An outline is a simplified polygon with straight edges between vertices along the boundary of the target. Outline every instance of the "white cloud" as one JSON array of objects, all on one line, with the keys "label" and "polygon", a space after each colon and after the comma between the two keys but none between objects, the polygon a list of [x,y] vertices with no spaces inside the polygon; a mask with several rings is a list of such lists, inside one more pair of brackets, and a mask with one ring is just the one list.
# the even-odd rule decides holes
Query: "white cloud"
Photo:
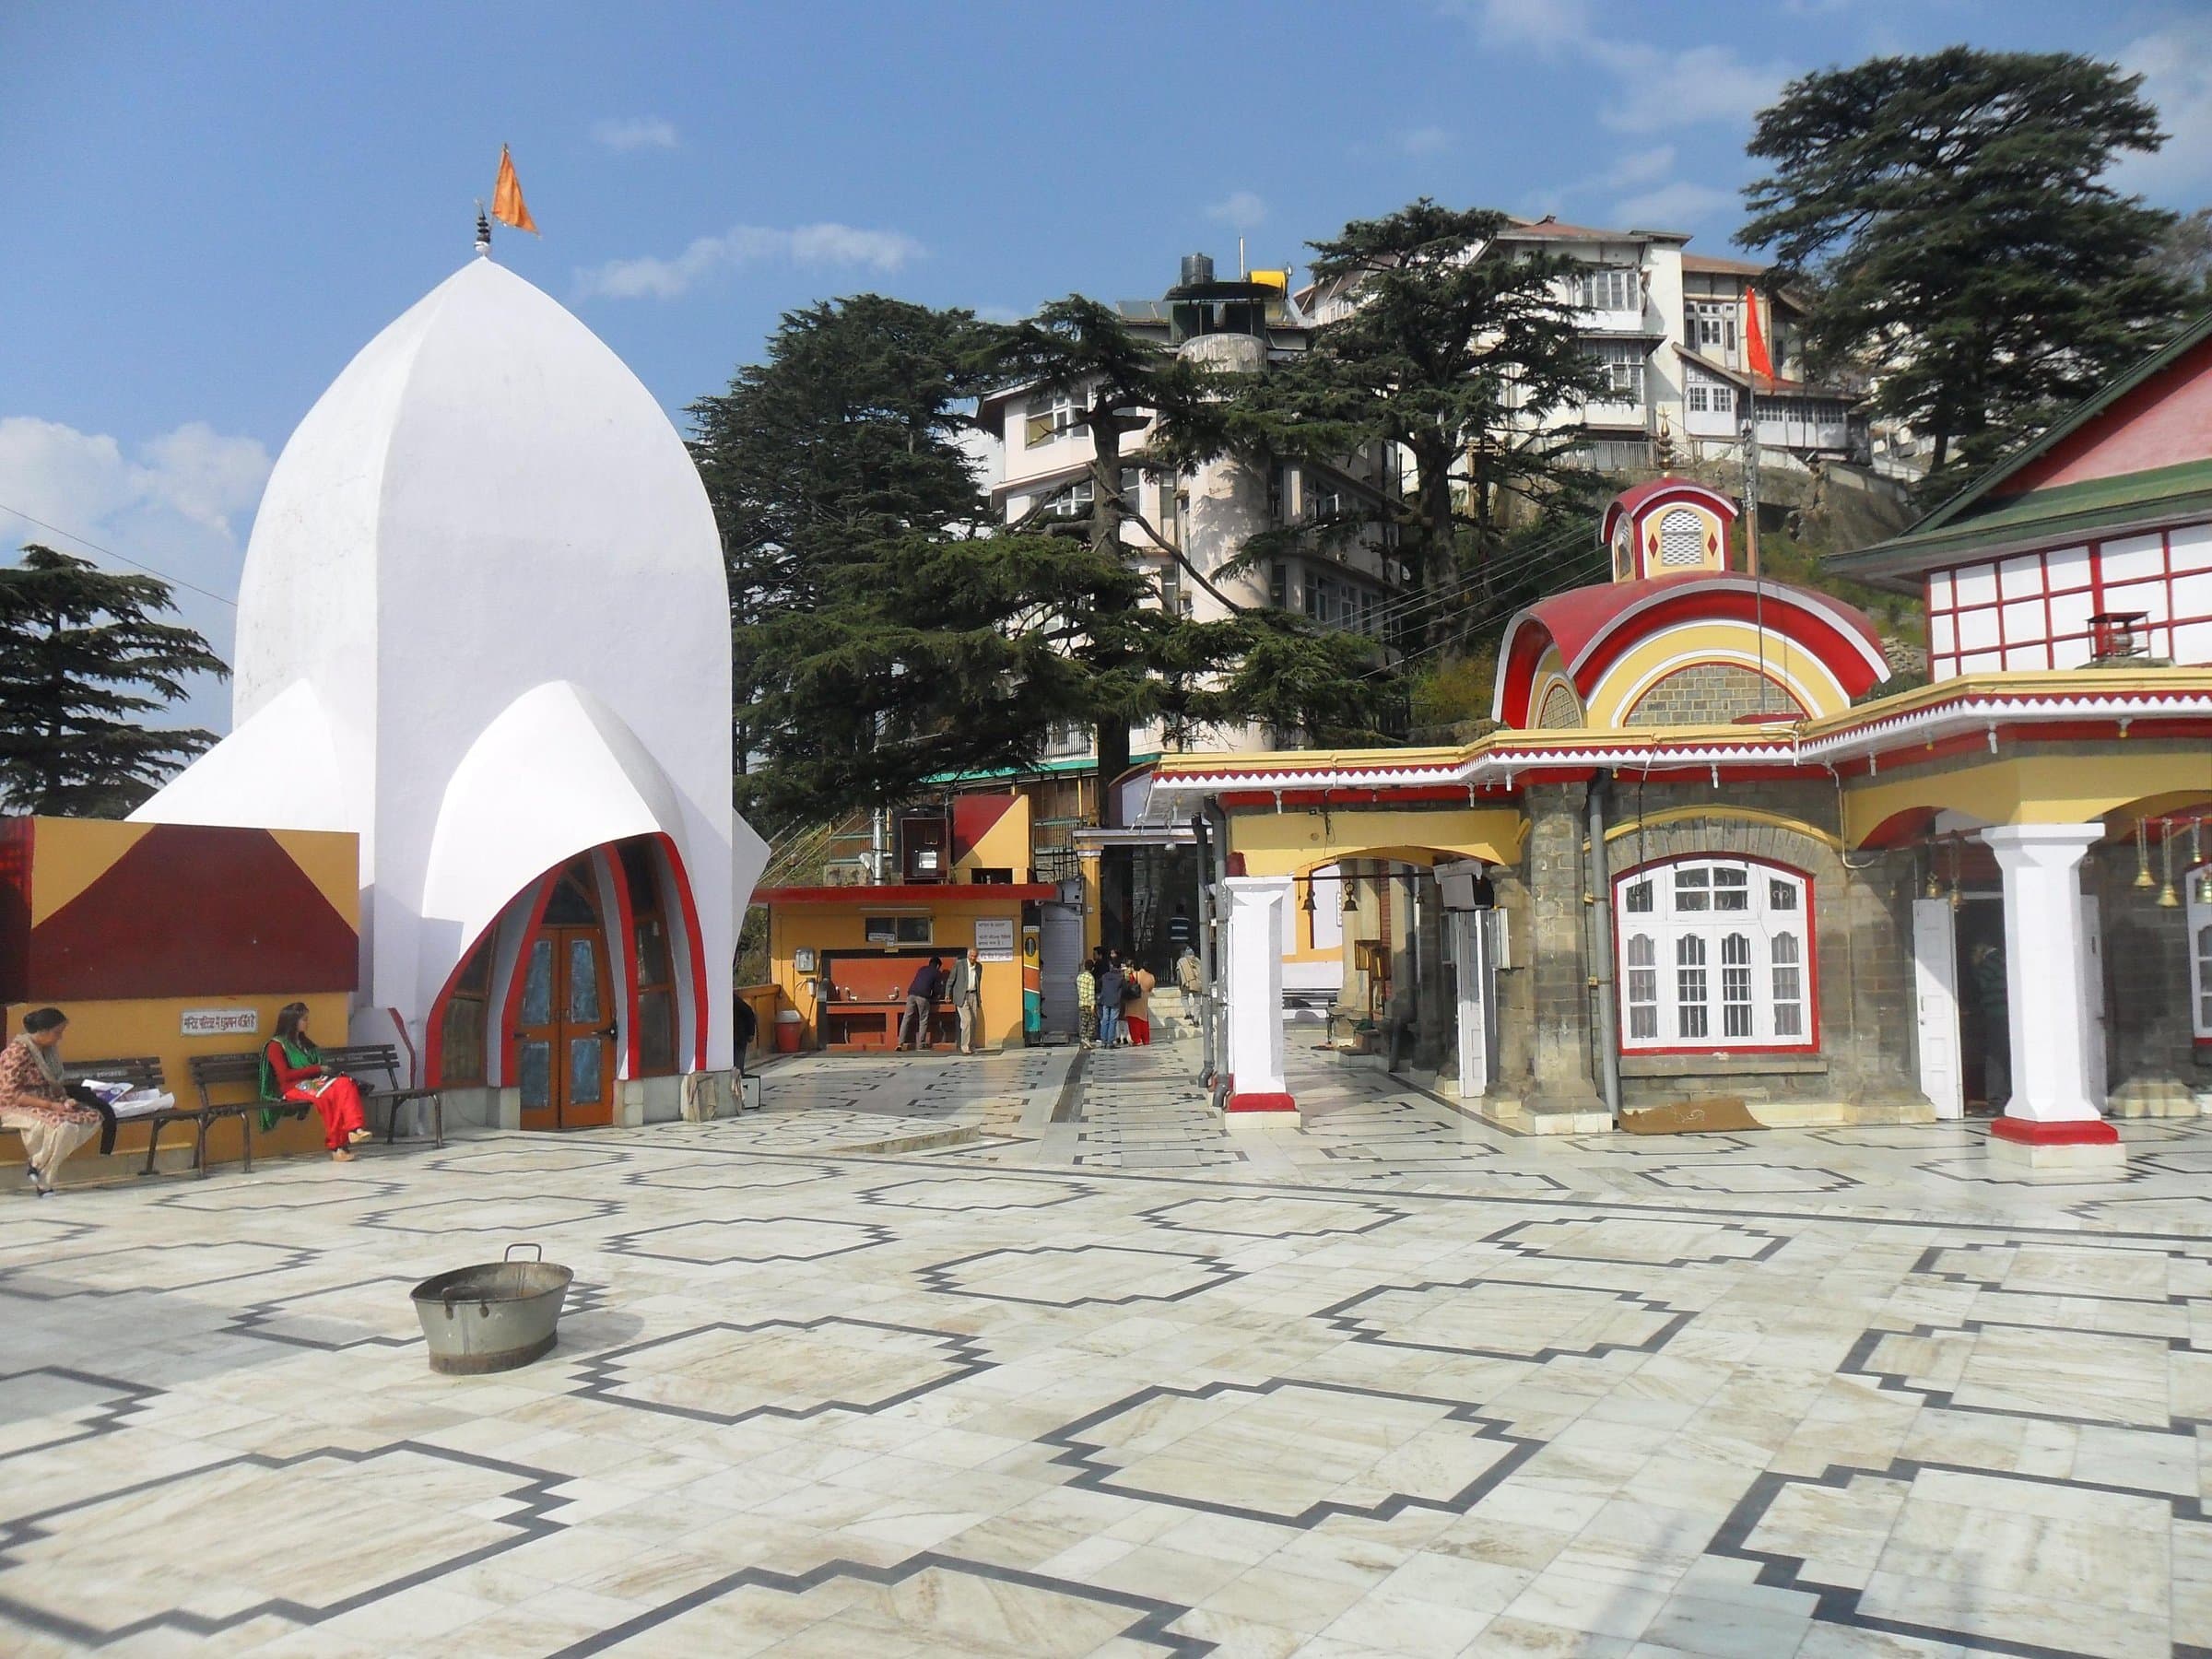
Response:
[{"label": "white cloud", "polygon": [[1406,156],[1418,157],[1441,153],[1453,147],[1455,135],[1451,130],[1438,125],[1426,125],[1399,134],[1398,147]]},{"label": "white cloud", "polygon": [[0,417],[0,500],[21,512],[75,529],[103,523],[125,510],[151,510],[171,513],[234,542],[233,518],[256,502],[273,463],[265,446],[253,438],[220,435],[204,422],[190,422],[140,444],[138,462],[126,461],[118,440],[32,417]]},{"label": "white cloud", "polygon": [[2170,206],[2194,209],[2203,193],[2212,186],[2212,18],[2183,19],[2131,42],[2117,54],[2122,66],[2144,76],[2142,94],[2156,106],[2168,140],[2157,154],[2124,156],[2113,172],[2123,188],[2160,197]]},{"label": "white cloud", "polygon": [[1676,147],[1670,144],[1662,144],[1644,150],[1631,152],[1624,156],[1596,182],[1612,189],[1627,189],[1652,182],[1671,173],[1675,168],[1677,153]]},{"label": "white cloud", "polygon": [[1613,222],[1626,228],[1647,229],[1693,229],[1717,215],[1737,209],[1737,196],[1731,191],[1690,181],[1676,181],[1617,202],[1610,212]]},{"label": "white cloud", "polygon": [[1526,48],[1548,59],[1569,54],[1584,58],[1606,72],[1613,85],[1600,91],[1600,122],[1617,131],[1659,132],[1705,121],[1741,122],[1771,101],[1790,72],[1779,63],[1751,63],[1727,44],[1664,47],[1611,35],[1595,23],[1584,0],[1451,0],[1447,11],[1470,20],[1488,45]]},{"label": "white cloud", "polygon": [[1591,33],[1591,22],[1585,0],[1458,0],[1446,8],[1474,21],[1485,40],[1497,44],[1526,45],[1547,54],[1564,46],[1583,44]]},{"label": "white cloud", "polygon": [[1266,206],[1261,197],[1250,191],[1237,191],[1223,200],[1208,206],[1206,210],[1208,217],[1239,231],[1246,231],[1256,228],[1265,221],[1267,214]]},{"label": "white cloud", "polygon": [[[221,595],[235,594],[242,557],[242,529],[272,467],[271,455],[259,439],[219,433],[205,422],[190,422],[126,449],[116,438],[31,416],[0,416],[0,561],[11,562],[22,543],[38,541],[112,569],[125,568],[76,538],[81,537],[172,578]],[[174,596],[179,619],[201,631],[226,661],[230,654],[234,613],[229,606],[180,586]],[[184,703],[155,723],[197,724],[219,731],[229,726],[229,695],[218,683],[202,679]]]},{"label": "white cloud", "polygon": [[1668,50],[1640,42],[1592,41],[1585,44],[1590,57],[1613,74],[1618,85],[1600,108],[1600,122],[1617,130],[1637,133],[1660,132],[1707,121],[1747,124],[1755,112],[1772,103],[1791,72],[1779,63],[1753,64],[1743,60],[1732,47],[1715,44]]},{"label": "white cloud", "polygon": [[580,290],[585,298],[679,298],[714,272],[766,262],[865,266],[881,272],[893,272],[926,253],[920,241],[903,232],[859,229],[831,222],[785,229],[740,225],[719,236],[698,238],[674,258],[643,257],[614,261],[575,273]]},{"label": "white cloud", "polygon": [[591,137],[603,147],[619,152],[651,148],[672,149],[678,147],[678,137],[673,124],[660,117],[610,118],[595,122],[591,128]]}]

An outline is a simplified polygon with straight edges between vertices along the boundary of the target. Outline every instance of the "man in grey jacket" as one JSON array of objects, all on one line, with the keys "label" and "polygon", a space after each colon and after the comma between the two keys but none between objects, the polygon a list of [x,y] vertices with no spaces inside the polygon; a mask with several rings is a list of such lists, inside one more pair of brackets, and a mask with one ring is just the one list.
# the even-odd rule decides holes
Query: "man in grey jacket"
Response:
[{"label": "man in grey jacket", "polygon": [[972,945],[965,955],[957,960],[951,973],[951,997],[958,1014],[959,1033],[959,1052],[964,1054],[973,1054],[975,1036],[980,1024],[980,953]]}]

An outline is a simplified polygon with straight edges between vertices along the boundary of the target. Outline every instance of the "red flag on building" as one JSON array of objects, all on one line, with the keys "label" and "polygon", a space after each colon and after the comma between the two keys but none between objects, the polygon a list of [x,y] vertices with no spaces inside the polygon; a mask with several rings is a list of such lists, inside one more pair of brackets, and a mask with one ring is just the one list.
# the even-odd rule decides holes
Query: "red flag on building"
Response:
[{"label": "red flag on building", "polygon": [[491,212],[495,218],[512,228],[538,234],[537,228],[528,210],[520,189],[519,181],[507,147],[503,143]]},{"label": "red flag on building", "polygon": [[1775,378],[1773,364],[1769,352],[1760,321],[1757,295],[1747,284],[1744,295],[1746,324],[1746,337],[1747,365],[1752,371],[1764,376],[1771,382]]}]

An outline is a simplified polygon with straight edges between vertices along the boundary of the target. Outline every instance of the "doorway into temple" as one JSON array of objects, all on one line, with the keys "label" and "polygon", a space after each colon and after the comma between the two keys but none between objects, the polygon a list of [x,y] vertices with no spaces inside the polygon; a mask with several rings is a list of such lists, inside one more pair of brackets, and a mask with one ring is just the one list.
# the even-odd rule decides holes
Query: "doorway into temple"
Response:
[{"label": "doorway into temple", "polygon": [[523,966],[524,978],[515,1036],[522,1128],[536,1130],[603,1126],[612,1123],[618,1025],[605,930],[588,861],[580,859],[557,878]]}]

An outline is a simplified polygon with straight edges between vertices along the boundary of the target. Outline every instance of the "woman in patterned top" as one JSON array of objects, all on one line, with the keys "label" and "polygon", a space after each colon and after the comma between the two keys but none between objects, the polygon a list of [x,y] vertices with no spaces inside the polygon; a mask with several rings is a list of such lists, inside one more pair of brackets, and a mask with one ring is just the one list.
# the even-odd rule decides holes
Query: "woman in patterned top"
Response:
[{"label": "woman in patterned top", "polygon": [[71,1100],[65,1084],[59,1045],[67,1026],[66,1017],[58,1009],[48,1007],[32,1010],[24,1016],[24,1032],[0,1051],[0,1127],[18,1132],[24,1147],[29,1176],[41,1197],[52,1194],[54,1174],[72,1151],[102,1130],[101,1115]]}]

